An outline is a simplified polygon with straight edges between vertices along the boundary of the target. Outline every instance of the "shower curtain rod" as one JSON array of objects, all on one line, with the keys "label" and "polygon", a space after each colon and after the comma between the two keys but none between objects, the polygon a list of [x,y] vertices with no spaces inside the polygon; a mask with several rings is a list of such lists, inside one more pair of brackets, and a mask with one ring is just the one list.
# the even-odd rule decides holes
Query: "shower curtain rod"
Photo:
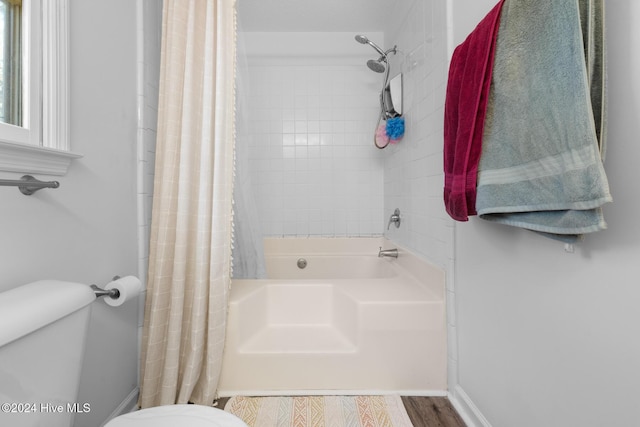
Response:
[{"label": "shower curtain rod", "polygon": [[0,186],[15,186],[19,187],[20,192],[25,195],[31,195],[37,191],[43,188],[58,188],[60,184],[58,181],[41,181],[37,179],[30,175],[24,175],[18,180],[0,179]]}]

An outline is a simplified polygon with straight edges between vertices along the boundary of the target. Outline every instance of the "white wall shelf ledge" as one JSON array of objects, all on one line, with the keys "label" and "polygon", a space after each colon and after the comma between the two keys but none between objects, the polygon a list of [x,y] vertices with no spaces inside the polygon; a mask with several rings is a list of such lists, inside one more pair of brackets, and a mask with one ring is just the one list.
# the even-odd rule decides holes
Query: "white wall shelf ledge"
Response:
[{"label": "white wall shelf ledge", "polygon": [[39,146],[24,144],[4,142],[0,141],[0,171],[9,172],[29,173],[61,176],[66,174],[72,160],[82,158],[81,154],[50,148],[44,148]]}]

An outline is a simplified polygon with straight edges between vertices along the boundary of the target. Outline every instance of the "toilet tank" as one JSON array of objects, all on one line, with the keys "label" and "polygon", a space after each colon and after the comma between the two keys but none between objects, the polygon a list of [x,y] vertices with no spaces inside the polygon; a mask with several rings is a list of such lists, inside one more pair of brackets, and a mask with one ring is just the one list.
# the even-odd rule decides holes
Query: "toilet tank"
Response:
[{"label": "toilet tank", "polygon": [[25,427],[45,426],[50,427],[68,427],[72,425],[74,414],[89,409],[84,402],[77,402],[77,396],[91,305],[96,296],[87,285],[53,280],[45,280],[31,283],[0,293],[0,406],[0,426]]}]

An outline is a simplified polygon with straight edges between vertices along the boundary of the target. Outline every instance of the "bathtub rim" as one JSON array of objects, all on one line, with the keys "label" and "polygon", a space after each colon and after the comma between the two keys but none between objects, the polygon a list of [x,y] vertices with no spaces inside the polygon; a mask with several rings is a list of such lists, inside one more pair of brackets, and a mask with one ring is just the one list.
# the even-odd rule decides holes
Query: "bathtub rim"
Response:
[{"label": "bathtub rim", "polygon": [[[343,249],[339,256],[377,256],[380,245],[383,249],[398,248],[398,258],[383,258],[384,261],[390,263],[401,272],[407,275],[434,294],[435,298],[444,300],[446,293],[445,270],[425,258],[394,242],[385,236],[355,237],[286,236],[282,237],[268,236],[263,239],[265,254],[273,252],[273,256],[336,256],[335,246]],[[268,279],[231,279],[231,287],[236,282],[243,282],[249,280],[265,280],[269,281],[296,280],[300,279]],[[303,279],[315,282],[336,282],[341,283],[346,280],[359,280],[357,279]],[[384,280],[394,280],[394,277],[366,279],[375,281]]]}]

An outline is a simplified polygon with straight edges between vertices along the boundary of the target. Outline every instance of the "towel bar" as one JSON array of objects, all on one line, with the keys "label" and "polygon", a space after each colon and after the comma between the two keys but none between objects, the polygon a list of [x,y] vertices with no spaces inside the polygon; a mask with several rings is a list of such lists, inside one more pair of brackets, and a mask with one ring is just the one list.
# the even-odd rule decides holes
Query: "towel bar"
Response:
[{"label": "towel bar", "polygon": [[31,195],[37,191],[43,188],[58,188],[60,184],[58,181],[51,181],[47,182],[39,180],[30,175],[23,175],[20,180],[16,180],[0,179],[0,186],[15,186],[19,187],[20,192],[25,195]]}]

